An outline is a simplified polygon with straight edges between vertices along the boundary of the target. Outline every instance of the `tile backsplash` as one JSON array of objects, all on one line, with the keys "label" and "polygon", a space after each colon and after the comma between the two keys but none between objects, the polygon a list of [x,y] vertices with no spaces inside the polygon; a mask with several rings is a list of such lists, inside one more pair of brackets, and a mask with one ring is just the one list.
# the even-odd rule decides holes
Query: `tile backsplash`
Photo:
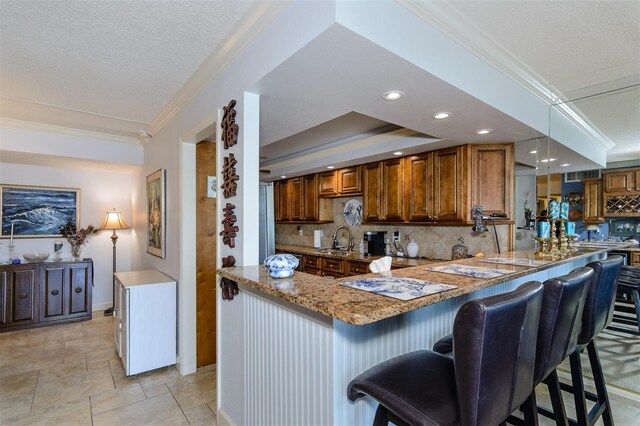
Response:
[{"label": "tile backsplash", "polygon": [[[434,259],[451,259],[451,249],[458,241],[458,237],[463,237],[471,255],[481,252],[488,254],[497,252],[494,236],[493,228],[489,225],[489,232],[479,233],[472,232],[471,226],[428,226],[406,225],[387,225],[363,223],[359,226],[350,228],[354,236],[355,245],[354,250],[358,250],[358,244],[366,231],[385,231],[390,239],[395,230],[401,232],[401,242],[406,251],[406,244],[413,238],[420,248],[418,256]],[[333,233],[338,226],[346,224],[343,215],[344,206],[350,199],[354,198],[362,202],[362,197],[333,198],[333,213],[334,223],[322,224],[276,224],[276,243],[301,245],[313,247],[313,231],[320,228],[323,232],[322,246],[331,246],[331,238]],[[498,225],[497,229],[500,246],[503,252],[508,250],[509,225]],[[346,245],[347,232],[340,232],[341,245]]]}]

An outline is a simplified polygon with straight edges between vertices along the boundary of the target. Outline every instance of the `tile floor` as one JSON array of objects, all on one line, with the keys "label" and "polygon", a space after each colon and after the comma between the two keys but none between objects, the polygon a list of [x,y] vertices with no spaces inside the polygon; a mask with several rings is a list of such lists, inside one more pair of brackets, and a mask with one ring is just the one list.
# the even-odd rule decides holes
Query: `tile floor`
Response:
[{"label": "tile floor", "polygon": [[[115,351],[113,340],[113,319],[98,312],[91,321],[54,326],[0,334],[0,425],[164,425],[215,425],[216,373],[215,367],[206,367],[191,375],[181,376],[174,367],[168,367],[130,377],[126,377]],[[640,338],[621,333],[607,331],[597,338],[614,411],[614,421],[620,426],[635,425],[640,417]],[[545,386],[537,388],[538,400],[543,405],[550,406]],[[572,397],[565,393],[565,404],[570,415],[574,413]],[[540,425],[553,425],[553,421],[540,417]]]},{"label": "tile floor", "polygon": [[0,334],[0,425],[145,425],[215,425],[216,373],[215,366],[203,368],[188,376],[180,376],[175,367],[167,367],[126,378],[113,344],[113,317],[103,317],[103,312],[97,312],[91,321],[46,327]]}]

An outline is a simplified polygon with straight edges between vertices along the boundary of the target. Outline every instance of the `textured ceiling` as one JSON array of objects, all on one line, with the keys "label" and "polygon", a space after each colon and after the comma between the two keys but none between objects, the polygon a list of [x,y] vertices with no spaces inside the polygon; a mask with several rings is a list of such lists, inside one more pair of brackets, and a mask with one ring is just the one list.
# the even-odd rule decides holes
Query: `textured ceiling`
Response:
[{"label": "textured ceiling", "polygon": [[0,95],[147,123],[156,116],[203,61],[220,44],[253,2],[240,0],[226,1],[175,0],[143,1],[101,1],[79,0],[53,1],[12,1],[2,0],[0,4],[0,59],[2,64],[0,78]]},{"label": "textured ceiling", "polygon": [[472,1],[453,0],[449,2],[486,34],[565,94],[576,90],[626,78],[640,73],[640,0],[593,0],[515,1],[494,0]]}]

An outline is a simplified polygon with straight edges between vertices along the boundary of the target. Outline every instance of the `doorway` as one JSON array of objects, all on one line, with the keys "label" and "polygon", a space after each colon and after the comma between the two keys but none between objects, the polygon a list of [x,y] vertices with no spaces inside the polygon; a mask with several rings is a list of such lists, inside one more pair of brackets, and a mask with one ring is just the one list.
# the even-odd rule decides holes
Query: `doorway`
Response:
[{"label": "doorway", "polygon": [[196,224],[196,364],[198,368],[216,363],[216,246],[217,242],[216,223],[216,196],[215,191],[216,185],[211,178],[216,176],[216,142],[206,139],[196,144],[196,198],[195,202]]}]

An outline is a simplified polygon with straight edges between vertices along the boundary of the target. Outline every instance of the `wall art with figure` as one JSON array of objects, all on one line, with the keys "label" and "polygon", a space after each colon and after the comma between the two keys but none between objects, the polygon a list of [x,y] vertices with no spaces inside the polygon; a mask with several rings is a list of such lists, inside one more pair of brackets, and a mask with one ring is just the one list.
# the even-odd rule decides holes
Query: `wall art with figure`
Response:
[{"label": "wall art with figure", "polygon": [[79,225],[80,215],[80,188],[63,188],[11,185],[1,184],[0,188],[1,234],[3,238],[10,237],[13,224],[13,232],[15,237],[35,237],[39,238],[60,236],[60,229],[66,224],[70,222],[74,225]]},{"label": "wall art with figure", "polygon": [[147,178],[147,252],[161,258],[165,258],[166,251],[165,248],[165,169],[160,169],[146,177]]}]

